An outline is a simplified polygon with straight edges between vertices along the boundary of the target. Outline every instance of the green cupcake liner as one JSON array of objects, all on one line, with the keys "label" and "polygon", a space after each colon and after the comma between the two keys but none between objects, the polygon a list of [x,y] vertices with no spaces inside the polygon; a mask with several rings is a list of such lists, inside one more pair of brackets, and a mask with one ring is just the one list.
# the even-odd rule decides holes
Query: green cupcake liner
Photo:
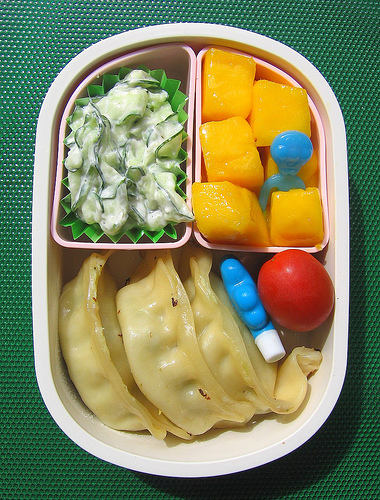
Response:
[{"label": "green cupcake liner", "polygon": [[[157,231],[152,231],[141,228],[133,228],[112,236],[106,235],[97,223],[89,225],[78,218],[71,209],[71,196],[70,192],[62,198],[60,203],[66,214],[59,222],[63,227],[70,227],[73,239],[76,240],[84,234],[94,243],[98,242],[104,235],[116,244],[123,236],[127,236],[132,243],[136,243],[145,235],[154,243],[158,242],[165,235],[174,240],[177,239],[177,232],[175,228],[175,224],[170,223],[162,229]],[[160,86],[168,93],[168,100],[171,105],[173,112],[177,113],[179,122],[183,125],[189,117],[184,109],[188,98],[179,88],[181,84],[181,80],[171,79],[167,78],[166,72],[162,69],[150,70],[144,65],[140,65],[137,69],[144,70],[154,78],[160,82]],[[91,98],[104,96],[113,88],[116,83],[123,79],[133,70],[132,68],[122,67],[117,75],[111,74],[107,74],[103,75],[101,84],[91,84],[87,86],[87,92],[89,97],[83,97],[75,100],[75,104],[82,106],[86,105]],[[176,190],[184,200],[187,194],[180,187],[187,178],[186,172],[182,171],[177,174]],[[187,159],[187,152],[181,148],[178,155],[179,162],[182,163]],[[68,190],[68,179],[66,176],[62,181],[62,185]],[[187,136],[186,132],[183,132],[183,141]]]}]

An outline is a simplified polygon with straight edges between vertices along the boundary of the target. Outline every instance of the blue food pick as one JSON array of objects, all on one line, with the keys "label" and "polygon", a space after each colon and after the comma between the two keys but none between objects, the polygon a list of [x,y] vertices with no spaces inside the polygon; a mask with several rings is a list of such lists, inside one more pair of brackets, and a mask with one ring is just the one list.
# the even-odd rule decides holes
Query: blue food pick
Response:
[{"label": "blue food pick", "polygon": [[232,304],[242,320],[252,333],[256,344],[264,358],[269,363],[277,361],[285,355],[285,351],[282,344],[279,336],[272,323],[268,317],[259,297],[255,283],[249,273],[236,257],[229,256],[221,261],[220,266],[221,276],[225,287]]},{"label": "blue food pick", "polygon": [[297,175],[302,166],[310,160],[313,152],[313,147],[310,139],[306,134],[296,131],[288,131],[278,135],[273,141],[270,148],[271,155],[278,167],[279,173],[272,176],[266,180],[260,190],[259,201],[262,210],[265,211],[270,193],[274,189],[285,191],[295,188],[305,189],[305,185],[302,179]]}]

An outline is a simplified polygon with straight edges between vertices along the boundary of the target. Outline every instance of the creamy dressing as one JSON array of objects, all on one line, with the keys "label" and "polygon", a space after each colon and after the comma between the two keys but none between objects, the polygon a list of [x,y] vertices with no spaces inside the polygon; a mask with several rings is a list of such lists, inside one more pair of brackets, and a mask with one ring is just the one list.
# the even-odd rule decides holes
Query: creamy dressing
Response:
[{"label": "creamy dressing", "polygon": [[193,215],[185,201],[176,190],[177,176],[181,169],[179,154],[183,137],[183,127],[172,109],[167,92],[161,88],[159,82],[142,70],[133,70],[104,96],[89,99],[88,105],[77,105],[67,122],[72,131],[64,141],[69,150],[64,163],[68,173],[68,183],[71,196],[71,208],[78,218],[89,224],[98,223],[104,232],[111,236],[135,227],[153,231],[160,230],[170,222],[175,223],[193,221]]}]

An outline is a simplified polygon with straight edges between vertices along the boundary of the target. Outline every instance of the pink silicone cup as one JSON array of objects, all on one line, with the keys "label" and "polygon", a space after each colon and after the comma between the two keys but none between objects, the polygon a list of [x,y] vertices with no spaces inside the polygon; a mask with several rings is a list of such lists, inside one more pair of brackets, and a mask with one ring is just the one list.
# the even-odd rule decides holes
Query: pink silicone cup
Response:
[{"label": "pink silicone cup", "polygon": [[[310,253],[314,253],[323,249],[327,244],[329,240],[329,224],[327,194],[326,171],[326,146],[323,125],[320,115],[313,101],[308,97],[311,116],[311,139],[318,158],[319,172],[319,188],[321,199],[323,216],[324,236],[323,240],[320,245],[311,247],[291,247],[301,249]],[[199,133],[199,129],[202,123],[202,115],[201,111],[202,101],[202,67],[204,55],[212,46],[209,46],[202,49],[197,56],[196,108],[195,131],[195,165],[194,180],[199,182],[206,180],[202,178],[202,154]],[[252,252],[267,253],[276,253],[285,250],[290,247],[275,246],[261,247],[210,243],[199,231],[195,222],[193,228],[195,240],[204,247],[215,250]],[[285,72],[273,65],[267,62],[253,56],[256,63],[256,79],[267,79],[279,83],[289,85],[296,87],[301,87],[298,82]],[[242,54],[241,52],[224,47],[220,47],[213,45],[214,48],[220,48],[225,51]]]},{"label": "pink silicone cup", "polygon": [[101,76],[105,74],[117,73],[120,67],[136,67],[142,64],[151,69],[164,69],[168,78],[176,79],[181,81],[180,89],[189,97],[185,109],[189,117],[184,126],[188,137],[182,147],[186,150],[187,156],[185,162],[187,178],[185,184],[186,201],[190,208],[191,205],[192,164],[194,107],[195,95],[196,56],[193,50],[185,44],[170,43],[150,47],[130,53],[107,62],[94,70],[81,82],[69,99],[63,112],[60,124],[58,138],[58,146],[57,169],[53,201],[51,223],[51,232],[54,239],[61,246],[71,248],[94,249],[139,249],[176,248],[185,244],[189,239],[192,233],[192,223],[180,223],[175,226],[178,236],[176,240],[165,235],[157,242],[153,244],[145,235],[137,244],[129,241],[114,243],[106,237],[95,243],[84,236],[74,240],[70,228],[63,227],[59,222],[65,214],[60,204],[63,195],[62,180],[66,174],[63,164],[65,153],[64,139],[68,133],[66,119],[72,112],[77,98],[87,96],[86,89],[89,84],[101,82]]}]

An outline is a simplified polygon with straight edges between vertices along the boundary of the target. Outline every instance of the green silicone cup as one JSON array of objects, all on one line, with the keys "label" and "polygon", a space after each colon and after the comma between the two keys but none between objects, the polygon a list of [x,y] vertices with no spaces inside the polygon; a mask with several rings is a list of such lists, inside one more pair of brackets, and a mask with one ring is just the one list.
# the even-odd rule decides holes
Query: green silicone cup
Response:
[{"label": "green silicone cup", "polygon": [[[68,187],[67,176],[61,181],[63,185],[63,190],[67,192],[61,200],[61,204],[66,214],[59,222],[61,226],[71,228],[72,238],[76,240],[85,234],[93,243],[96,243],[104,236],[110,239],[113,243],[117,243],[125,234],[132,243],[137,243],[144,235],[148,237],[151,242],[156,243],[165,235],[174,240],[177,238],[177,232],[174,224],[170,223],[160,230],[156,231],[150,231],[140,228],[133,228],[124,232],[111,236],[105,234],[98,224],[88,224],[77,218],[71,209],[71,196]],[[188,116],[184,108],[187,102],[188,98],[179,88],[181,84],[180,80],[168,78],[164,69],[149,70],[145,65],[141,65],[136,69],[141,69],[147,72],[154,78],[160,82],[160,86],[168,93],[168,99],[174,112],[178,114],[178,121],[183,124],[187,121]],[[81,97],[75,100],[75,104],[82,105],[86,105],[90,98],[100,97],[106,95],[109,91],[118,82],[124,79],[132,70],[133,68],[121,67],[118,74],[107,74],[103,75],[101,84],[91,84],[87,86],[87,92],[89,97]],[[186,200],[186,195],[180,186],[187,180],[187,175],[183,170],[177,174],[176,191]],[[187,154],[185,150],[181,148],[177,159],[182,163],[187,159]],[[183,132],[183,140],[187,138],[187,133]]]}]

